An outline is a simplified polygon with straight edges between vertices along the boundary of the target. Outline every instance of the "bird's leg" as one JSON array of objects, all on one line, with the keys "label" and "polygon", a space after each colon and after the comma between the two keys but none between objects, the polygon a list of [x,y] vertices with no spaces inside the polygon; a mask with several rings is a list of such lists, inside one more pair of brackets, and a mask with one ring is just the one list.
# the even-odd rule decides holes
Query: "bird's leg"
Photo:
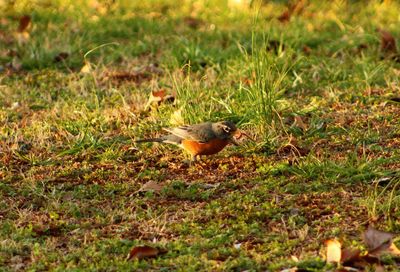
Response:
[{"label": "bird's leg", "polygon": [[191,157],[190,166],[194,165],[194,163],[195,165],[197,161],[198,163],[198,158],[200,158],[200,156],[198,155],[192,155]]},{"label": "bird's leg", "polygon": [[190,167],[194,165],[195,164],[197,160],[196,159],[196,155],[191,155],[191,159],[189,160],[184,159],[186,160],[182,161]]}]

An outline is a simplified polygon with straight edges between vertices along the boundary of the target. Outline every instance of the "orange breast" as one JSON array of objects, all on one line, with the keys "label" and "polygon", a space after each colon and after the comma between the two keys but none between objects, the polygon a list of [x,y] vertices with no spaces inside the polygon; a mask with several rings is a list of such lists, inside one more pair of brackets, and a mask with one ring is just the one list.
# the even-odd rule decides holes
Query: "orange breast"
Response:
[{"label": "orange breast", "polygon": [[200,143],[195,141],[189,140],[183,140],[182,143],[183,148],[193,155],[210,155],[215,154],[222,150],[228,143],[228,140],[217,139],[213,139],[206,143]]}]

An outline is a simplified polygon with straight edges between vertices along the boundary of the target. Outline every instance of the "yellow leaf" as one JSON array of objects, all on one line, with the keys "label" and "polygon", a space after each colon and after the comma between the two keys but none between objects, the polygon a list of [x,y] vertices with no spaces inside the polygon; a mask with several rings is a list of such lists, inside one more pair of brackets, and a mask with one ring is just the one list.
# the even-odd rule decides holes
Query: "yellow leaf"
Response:
[{"label": "yellow leaf", "polygon": [[169,121],[171,125],[175,126],[179,126],[184,124],[184,118],[182,116],[182,110],[181,108],[175,111],[171,114],[170,121]]},{"label": "yellow leaf", "polygon": [[390,246],[388,251],[392,254],[395,255],[400,256],[400,251],[393,242]]},{"label": "yellow leaf", "polygon": [[26,31],[22,32],[17,32],[15,33],[15,37],[19,45],[24,44],[28,42],[30,38],[30,34]]},{"label": "yellow leaf", "polygon": [[338,240],[334,239],[330,239],[325,242],[327,249],[326,258],[326,262],[329,263],[340,263],[341,259],[341,244]]},{"label": "yellow leaf", "polygon": [[91,72],[91,64],[89,62],[85,62],[85,65],[81,68],[80,72],[86,74]]}]

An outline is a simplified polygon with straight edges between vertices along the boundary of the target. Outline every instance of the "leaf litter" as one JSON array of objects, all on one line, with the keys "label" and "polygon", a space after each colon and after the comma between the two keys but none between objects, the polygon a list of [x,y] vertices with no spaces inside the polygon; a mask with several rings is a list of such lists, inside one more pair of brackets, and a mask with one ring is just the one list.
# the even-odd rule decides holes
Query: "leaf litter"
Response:
[{"label": "leaf litter", "polygon": [[137,259],[139,260],[149,258],[154,258],[161,254],[163,254],[167,252],[166,250],[150,246],[144,245],[146,246],[137,246],[132,248],[127,257],[127,260]]},{"label": "leaf litter", "polygon": [[391,59],[397,62],[399,62],[400,60],[400,56],[398,52],[395,39],[391,33],[385,30],[378,28],[377,30],[381,37],[381,44],[380,48],[381,52],[383,55],[383,57]]},{"label": "leaf litter", "polygon": [[164,186],[160,184],[155,181],[152,180],[146,183],[140,188],[138,192],[143,192],[152,191],[157,193],[161,192],[164,187]]},{"label": "leaf litter", "polygon": [[19,44],[23,44],[27,42],[30,38],[30,35],[28,31],[32,24],[31,16],[27,15],[23,15],[25,16],[20,17],[19,21],[19,25],[16,34],[16,38]]},{"label": "leaf litter", "polygon": [[145,106],[145,110],[149,109],[152,105],[158,106],[162,104],[163,103],[174,103],[175,99],[175,96],[172,94],[168,94],[166,90],[164,89],[159,89],[161,90],[152,91],[150,94],[148,101]]},{"label": "leaf litter", "polygon": [[[363,241],[367,248],[367,251],[363,253],[360,249],[349,247],[342,247],[342,243],[335,238],[329,239],[324,242],[326,251],[325,256],[325,260],[328,265],[334,265],[338,267],[337,271],[363,271],[372,265],[376,271],[385,271],[385,269],[381,262],[380,256],[385,253],[396,256],[400,256],[400,251],[393,242],[393,240],[396,236],[396,234],[378,230],[371,226],[369,226],[362,234]],[[292,271],[297,272],[302,270],[296,267],[292,267],[292,268],[281,270],[281,272],[286,271]],[[297,259],[296,263],[300,261]]]}]

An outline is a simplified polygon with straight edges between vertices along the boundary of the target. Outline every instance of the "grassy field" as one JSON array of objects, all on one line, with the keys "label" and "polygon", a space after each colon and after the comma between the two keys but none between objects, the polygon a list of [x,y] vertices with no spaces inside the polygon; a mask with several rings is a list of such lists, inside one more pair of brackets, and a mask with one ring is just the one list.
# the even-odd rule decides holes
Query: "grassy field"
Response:
[{"label": "grassy field", "polygon": [[[293,9],[290,18],[281,15],[288,9],[285,1],[268,1],[258,8],[232,1],[213,0],[195,1],[156,0],[134,1],[23,1],[0,1],[0,60],[0,271],[276,271],[297,266],[311,272],[332,269],[324,262],[324,241],[335,236],[344,243],[365,250],[360,234],[369,224],[386,231],[400,232],[399,158],[400,136],[399,86],[400,64],[393,56],[395,49],[383,53],[380,29],[400,38],[400,4],[395,1],[303,1]],[[162,134],[162,128],[211,120],[231,120],[255,139],[255,143],[244,138],[240,147],[231,147],[190,167],[182,161],[188,158],[182,151],[170,146],[151,144],[135,145],[132,140]],[[167,251],[153,259],[126,260],[131,248],[138,245],[155,246]],[[175,102],[146,105],[152,91],[164,90],[175,97]],[[386,269],[395,271],[400,260],[387,256],[383,260]],[[155,191],[140,190],[149,181],[156,181],[163,188]],[[28,14],[32,20],[24,23],[20,18]]]}]

